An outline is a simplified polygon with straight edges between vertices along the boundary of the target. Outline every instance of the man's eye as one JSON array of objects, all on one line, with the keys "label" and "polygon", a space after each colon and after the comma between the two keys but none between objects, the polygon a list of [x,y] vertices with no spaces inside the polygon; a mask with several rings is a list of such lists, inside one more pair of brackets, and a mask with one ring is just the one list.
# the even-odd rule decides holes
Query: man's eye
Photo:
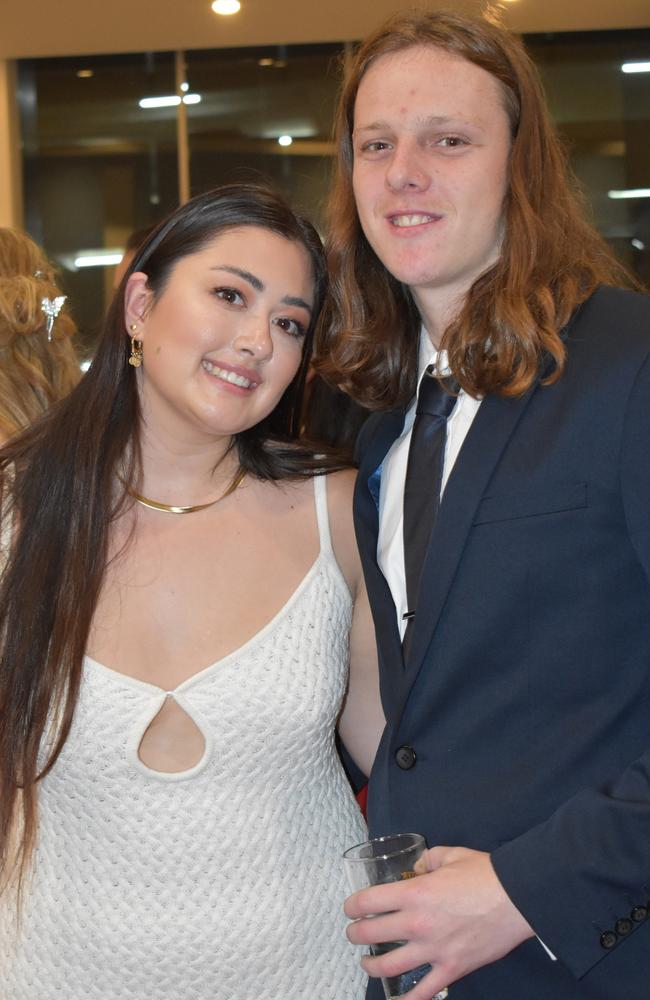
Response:
[{"label": "man's eye", "polygon": [[390,144],[384,140],[372,140],[362,144],[359,151],[362,153],[368,153],[381,152],[391,147]]},{"label": "man's eye", "polygon": [[446,136],[439,140],[439,144],[448,148],[453,148],[462,146],[467,145],[465,140],[458,136],[453,135],[451,136]]}]

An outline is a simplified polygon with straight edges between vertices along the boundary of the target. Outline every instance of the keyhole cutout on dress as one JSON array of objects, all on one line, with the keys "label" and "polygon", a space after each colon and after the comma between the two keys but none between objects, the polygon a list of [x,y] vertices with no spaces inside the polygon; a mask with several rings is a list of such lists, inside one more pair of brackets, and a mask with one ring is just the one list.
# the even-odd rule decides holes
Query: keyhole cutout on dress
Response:
[{"label": "keyhole cutout on dress", "polygon": [[144,765],[152,770],[165,773],[177,773],[189,770],[199,763],[205,752],[205,739],[202,732],[184,709],[179,706],[173,695],[168,694],[162,707],[150,723],[141,740],[138,751],[139,758]]}]

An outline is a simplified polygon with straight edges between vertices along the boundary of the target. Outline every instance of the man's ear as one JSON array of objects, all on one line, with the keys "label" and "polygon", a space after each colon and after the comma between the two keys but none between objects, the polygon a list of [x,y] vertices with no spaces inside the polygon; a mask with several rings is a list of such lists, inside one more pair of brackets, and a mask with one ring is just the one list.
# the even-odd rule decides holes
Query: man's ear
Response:
[{"label": "man's ear", "polygon": [[124,299],[125,307],[125,326],[130,335],[135,336],[138,340],[142,340],[146,317],[152,301],[152,293],[148,286],[148,276],[142,272],[135,272],[129,276],[126,287]]}]

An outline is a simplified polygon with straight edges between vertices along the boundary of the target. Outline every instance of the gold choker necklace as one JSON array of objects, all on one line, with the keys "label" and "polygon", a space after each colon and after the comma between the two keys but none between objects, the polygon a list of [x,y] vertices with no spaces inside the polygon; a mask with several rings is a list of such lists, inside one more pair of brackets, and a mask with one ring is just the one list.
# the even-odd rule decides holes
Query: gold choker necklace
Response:
[{"label": "gold choker necklace", "polygon": [[244,479],[245,475],[245,470],[240,469],[236,476],[224,493],[212,501],[202,504],[187,506],[176,506],[163,503],[152,500],[138,493],[118,474],[118,477],[131,497],[143,506],[154,510],[176,514],[186,514],[200,511],[210,507],[227,497],[235,491]]}]

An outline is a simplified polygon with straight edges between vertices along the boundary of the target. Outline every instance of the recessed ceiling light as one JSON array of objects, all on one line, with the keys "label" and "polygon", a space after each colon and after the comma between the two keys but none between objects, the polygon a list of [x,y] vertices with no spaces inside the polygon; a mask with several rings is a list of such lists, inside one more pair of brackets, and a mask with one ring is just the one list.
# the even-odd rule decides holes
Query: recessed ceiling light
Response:
[{"label": "recessed ceiling light", "polygon": [[239,0],[214,0],[211,7],[214,12],[221,15],[231,15],[239,12],[241,5]]},{"label": "recessed ceiling light", "polygon": [[94,76],[94,70],[88,68],[85,69],[79,69],[76,74],[78,78],[90,78]]},{"label": "recessed ceiling light", "polygon": [[274,59],[269,57],[263,57],[258,60],[258,65],[261,67],[269,67],[274,65]]},{"label": "recessed ceiling light", "polygon": [[282,146],[286,147],[291,145],[293,141],[292,136],[285,134],[278,137],[278,143]]}]

